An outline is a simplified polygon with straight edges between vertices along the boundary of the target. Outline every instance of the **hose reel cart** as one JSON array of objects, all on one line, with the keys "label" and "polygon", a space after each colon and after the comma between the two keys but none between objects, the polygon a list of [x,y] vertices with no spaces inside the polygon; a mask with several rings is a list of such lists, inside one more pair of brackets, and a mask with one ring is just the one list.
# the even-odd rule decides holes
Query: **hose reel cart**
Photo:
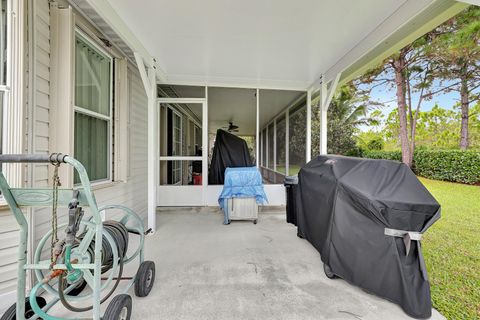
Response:
[{"label": "hose reel cart", "polygon": [[[133,211],[123,206],[117,205],[98,207],[85,169],[80,162],[66,155],[56,153],[49,155],[0,155],[0,163],[51,163],[54,167],[53,188],[10,188],[2,172],[0,172],[0,190],[15,217],[20,229],[20,240],[18,249],[17,302],[6,311],[1,319],[36,319],[53,320],[62,319],[49,314],[48,311],[59,302],[67,309],[74,312],[91,312],[94,320],[130,319],[132,304],[131,297],[126,293],[132,285],[136,295],[143,298],[149,294],[154,282],[155,274],[155,264],[151,261],[144,261],[144,239],[146,233],[142,219]],[[28,223],[21,209],[28,207],[52,207],[52,228],[39,241],[31,264],[27,264]],[[58,168],[62,164],[69,164],[77,173],[81,183],[74,189],[59,188]],[[138,259],[139,267],[134,277],[123,277],[124,265]],[[102,317],[100,305],[112,296],[118,288],[121,280],[129,280],[127,285],[109,303]],[[25,296],[27,270],[33,270],[37,282],[30,291],[29,298]],[[68,223],[57,225],[57,207],[68,209]],[[123,213],[119,219],[103,221],[101,214],[112,210],[119,210]],[[130,235],[138,236],[138,246],[127,255]],[[91,215],[88,219],[84,217],[84,207],[89,207]],[[37,295],[45,291],[47,297],[54,297],[47,303],[44,297]],[[49,251],[50,259],[42,261],[42,254]],[[61,235],[58,230],[66,230]]]}]

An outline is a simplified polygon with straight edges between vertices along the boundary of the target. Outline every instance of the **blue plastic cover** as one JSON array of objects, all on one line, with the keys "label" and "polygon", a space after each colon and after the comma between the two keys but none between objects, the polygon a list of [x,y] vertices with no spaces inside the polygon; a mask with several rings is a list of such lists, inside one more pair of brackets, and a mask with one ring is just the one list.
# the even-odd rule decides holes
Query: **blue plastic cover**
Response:
[{"label": "blue plastic cover", "polygon": [[225,200],[231,198],[242,198],[255,197],[257,204],[264,204],[268,202],[264,189],[261,175],[256,167],[237,167],[235,168],[227,168],[225,171],[225,177],[223,190],[218,200],[219,204],[222,209],[225,209]]}]

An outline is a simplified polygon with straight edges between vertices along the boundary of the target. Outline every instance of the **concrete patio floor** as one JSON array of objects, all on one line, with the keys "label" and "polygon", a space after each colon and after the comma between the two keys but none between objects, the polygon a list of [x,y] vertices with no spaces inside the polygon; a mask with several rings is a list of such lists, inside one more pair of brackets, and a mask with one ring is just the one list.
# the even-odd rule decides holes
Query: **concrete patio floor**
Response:
[{"label": "concrete patio floor", "polygon": [[[264,212],[260,214],[258,224],[240,221],[227,226],[222,225],[222,216],[219,211],[192,209],[177,210],[159,213],[157,217],[158,230],[155,234],[147,238],[146,249],[146,260],[155,260],[157,276],[151,294],[145,298],[133,297],[133,319],[300,319],[410,319],[398,306],[361,290],[340,279],[330,280],[324,275],[319,254],[307,241],[297,238],[295,226],[285,223],[284,214]],[[433,319],[444,319],[435,309]]]}]

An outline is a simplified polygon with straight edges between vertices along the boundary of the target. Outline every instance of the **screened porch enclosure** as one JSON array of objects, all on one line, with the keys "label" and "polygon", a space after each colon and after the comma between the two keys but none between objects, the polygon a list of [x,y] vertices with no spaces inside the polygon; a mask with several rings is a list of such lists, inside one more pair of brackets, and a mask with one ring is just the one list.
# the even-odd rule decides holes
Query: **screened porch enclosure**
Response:
[{"label": "screened porch enclosure", "polygon": [[[307,129],[307,110],[310,106],[307,102],[307,93],[302,91],[263,89],[256,88],[165,85],[158,85],[157,117],[158,121],[158,183],[157,202],[158,206],[215,205],[222,186],[208,180],[217,130],[223,130],[244,140],[252,163],[260,169],[272,205],[284,205],[284,190],[280,187],[286,174],[296,174],[310,156],[307,152],[307,141],[311,141],[311,131]],[[208,138],[204,143],[203,134]]]}]

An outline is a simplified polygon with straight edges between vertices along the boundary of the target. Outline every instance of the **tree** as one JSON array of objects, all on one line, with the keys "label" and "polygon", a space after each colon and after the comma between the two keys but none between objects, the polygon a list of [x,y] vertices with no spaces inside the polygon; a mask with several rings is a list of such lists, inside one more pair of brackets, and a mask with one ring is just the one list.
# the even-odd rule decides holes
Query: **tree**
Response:
[{"label": "tree", "polygon": [[470,119],[469,123],[470,141],[471,147],[480,150],[480,101],[470,108]]},{"label": "tree", "polygon": [[459,143],[460,149],[464,150],[469,147],[469,106],[471,102],[479,99],[479,94],[474,92],[480,85],[480,7],[471,6],[464,11],[440,26],[434,31],[435,36],[429,45],[427,51],[428,55],[435,63],[435,76],[441,79],[445,91],[455,91],[459,93],[461,106],[461,126]]},{"label": "tree", "polygon": [[[453,109],[446,109],[436,105],[429,111],[421,111],[418,117],[415,141],[416,145],[424,148],[445,149],[457,149],[460,135],[461,111],[460,104]],[[384,135],[387,145],[392,143],[395,150],[395,144],[398,144],[398,140],[399,124],[397,115],[398,111],[395,109],[390,113],[381,130]],[[469,131],[471,134],[471,148],[480,148],[480,104],[476,104],[470,108],[470,114]]]},{"label": "tree", "polygon": [[[431,98],[433,94],[431,90],[433,82],[432,71],[432,61],[425,55],[425,48],[432,35],[429,33],[418,39],[383,61],[381,65],[371,70],[356,81],[370,85],[370,90],[379,86],[387,86],[395,89],[395,93],[397,105],[397,113],[399,126],[398,135],[401,144],[402,156],[402,161],[409,166],[412,166],[415,144],[416,126],[422,103],[426,100]],[[414,108],[413,99],[416,95],[416,102]]]},{"label": "tree", "polygon": [[[329,154],[356,155],[356,143],[355,134],[360,126],[365,125],[376,125],[380,121],[374,116],[379,114],[373,112],[373,116],[368,114],[375,104],[369,100],[367,96],[361,95],[361,91],[357,90],[353,83],[350,83],[341,87],[333,98],[329,108],[327,116],[328,120],[327,125],[327,145]],[[312,132],[319,132],[320,124],[318,105],[313,109]],[[312,134],[312,154],[319,154],[319,134]]]}]

